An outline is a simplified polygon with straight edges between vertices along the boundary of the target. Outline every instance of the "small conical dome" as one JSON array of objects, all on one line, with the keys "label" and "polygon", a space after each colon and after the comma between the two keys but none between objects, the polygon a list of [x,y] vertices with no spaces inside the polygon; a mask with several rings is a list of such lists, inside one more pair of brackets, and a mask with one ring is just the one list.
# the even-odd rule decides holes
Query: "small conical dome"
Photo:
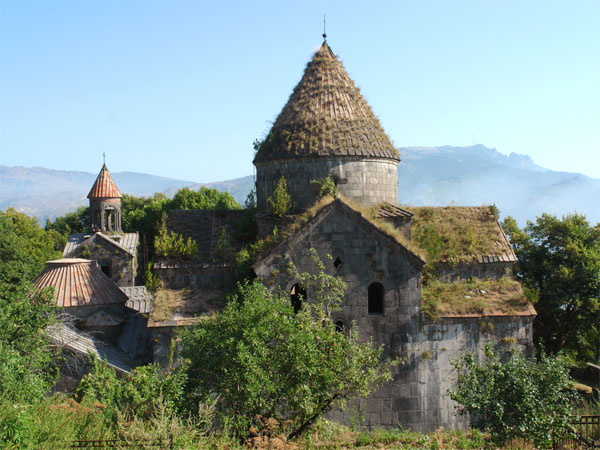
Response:
[{"label": "small conical dome", "polygon": [[129,299],[97,266],[95,261],[74,258],[76,259],[64,259],[48,261],[44,270],[34,281],[35,288],[40,289],[48,287],[54,287],[54,302],[56,306],[66,308],[70,307],[87,306],[125,303]]},{"label": "small conical dome", "polygon": [[110,173],[105,164],[104,164],[98,176],[87,197],[88,199],[99,198],[121,198],[122,196],[119,191]]},{"label": "small conical dome", "polygon": [[399,155],[366,101],[326,42],[320,47],[306,67],[303,77],[292,93],[287,103],[276,120],[268,136],[261,146],[254,160],[255,164],[277,159],[284,159],[321,156],[356,156],[382,158],[387,158],[399,161]]}]

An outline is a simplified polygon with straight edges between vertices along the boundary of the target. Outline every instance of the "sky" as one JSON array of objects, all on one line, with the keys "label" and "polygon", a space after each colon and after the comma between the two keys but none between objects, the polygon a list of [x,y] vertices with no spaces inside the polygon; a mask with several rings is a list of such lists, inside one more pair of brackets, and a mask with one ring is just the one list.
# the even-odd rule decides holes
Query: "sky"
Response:
[{"label": "sky", "polygon": [[600,178],[600,0],[537,0],[253,1],[104,0],[54,1],[0,0],[0,165],[99,172],[104,154],[111,172],[132,171],[198,182],[226,180],[253,174],[253,141],[265,135],[300,79],[307,62],[322,43],[324,13],[326,17],[327,41],[371,106],[397,147],[483,144],[504,153],[528,154],[539,166]]}]

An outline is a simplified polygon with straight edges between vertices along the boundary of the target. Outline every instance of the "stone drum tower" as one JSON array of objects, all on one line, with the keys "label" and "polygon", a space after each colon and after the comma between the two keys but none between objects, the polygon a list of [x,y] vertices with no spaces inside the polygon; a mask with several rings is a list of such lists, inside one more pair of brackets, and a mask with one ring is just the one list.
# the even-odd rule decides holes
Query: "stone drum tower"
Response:
[{"label": "stone drum tower", "polygon": [[367,103],[325,40],[307,66],[301,80],[295,88],[269,133],[260,146],[253,162],[257,171],[256,189],[258,208],[265,208],[280,178],[284,176],[296,210],[303,210],[315,201],[318,188],[310,181],[330,177],[335,183],[339,192],[346,197],[367,206],[385,202],[395,204],[397,200],[397,166],[400,161],[399,153],[394,147]]},{"label": "stone drum tower", "polygon": [[96,180],[87,197],[90,203],[90,226],[92,232],[100,231],[104,232],[109,231],[121,232],[121,195],[110,173],[105,164],[104,164]]}]

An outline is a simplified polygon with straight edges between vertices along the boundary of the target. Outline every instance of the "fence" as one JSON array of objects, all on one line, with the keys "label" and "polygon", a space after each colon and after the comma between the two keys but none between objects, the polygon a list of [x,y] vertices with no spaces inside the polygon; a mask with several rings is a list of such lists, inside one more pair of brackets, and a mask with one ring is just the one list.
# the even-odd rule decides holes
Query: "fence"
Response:
[{"label": "fence", "polygon": [[574,417],[571,423],[573,432],[570,436],[564,437],[558,437],[553,440],[553,450],[567,450],[600,449],[600,415],[586,415],[584,416]]},{"label": "fence", "polygon": [[172,438],[167,440],[143,441],[128,442],[121,440],[77,440],[72,442],[71,449],[101,449],[106,450],[129,449],[142,449],[165,450],[173,450],[173,445]]}]

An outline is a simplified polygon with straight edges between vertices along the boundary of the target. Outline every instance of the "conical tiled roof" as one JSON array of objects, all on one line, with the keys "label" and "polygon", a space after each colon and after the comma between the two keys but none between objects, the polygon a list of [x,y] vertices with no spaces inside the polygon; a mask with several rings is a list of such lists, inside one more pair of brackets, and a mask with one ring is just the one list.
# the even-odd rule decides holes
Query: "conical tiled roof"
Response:
[{"label": "conical tiled roof", "polygon": [[121,198],[122,196],[119,191],[110,173],[105,164],[104,164],[96,180],[87,197],[88,198]]},{"label": "conical tiled roof", "polygon": [[276,120],[269,134],[261,146],[253,162],[260,163],[275,159],[282,159],[321,156],[354,156],[391,158],[399,161],[399,155],[366,101],[326,42],[320,47],[306,67],[303,77],[292,93],[287,103]]},{"label": "conical tiled roof", "polygon": [[54,300],[57,307],[70,307],[124,303],[129,299],[99,268],[95,261],[73,258],[48,261],[44,270],[35,280],[34,285],[40,289],[50,286],[54,287]]}]

